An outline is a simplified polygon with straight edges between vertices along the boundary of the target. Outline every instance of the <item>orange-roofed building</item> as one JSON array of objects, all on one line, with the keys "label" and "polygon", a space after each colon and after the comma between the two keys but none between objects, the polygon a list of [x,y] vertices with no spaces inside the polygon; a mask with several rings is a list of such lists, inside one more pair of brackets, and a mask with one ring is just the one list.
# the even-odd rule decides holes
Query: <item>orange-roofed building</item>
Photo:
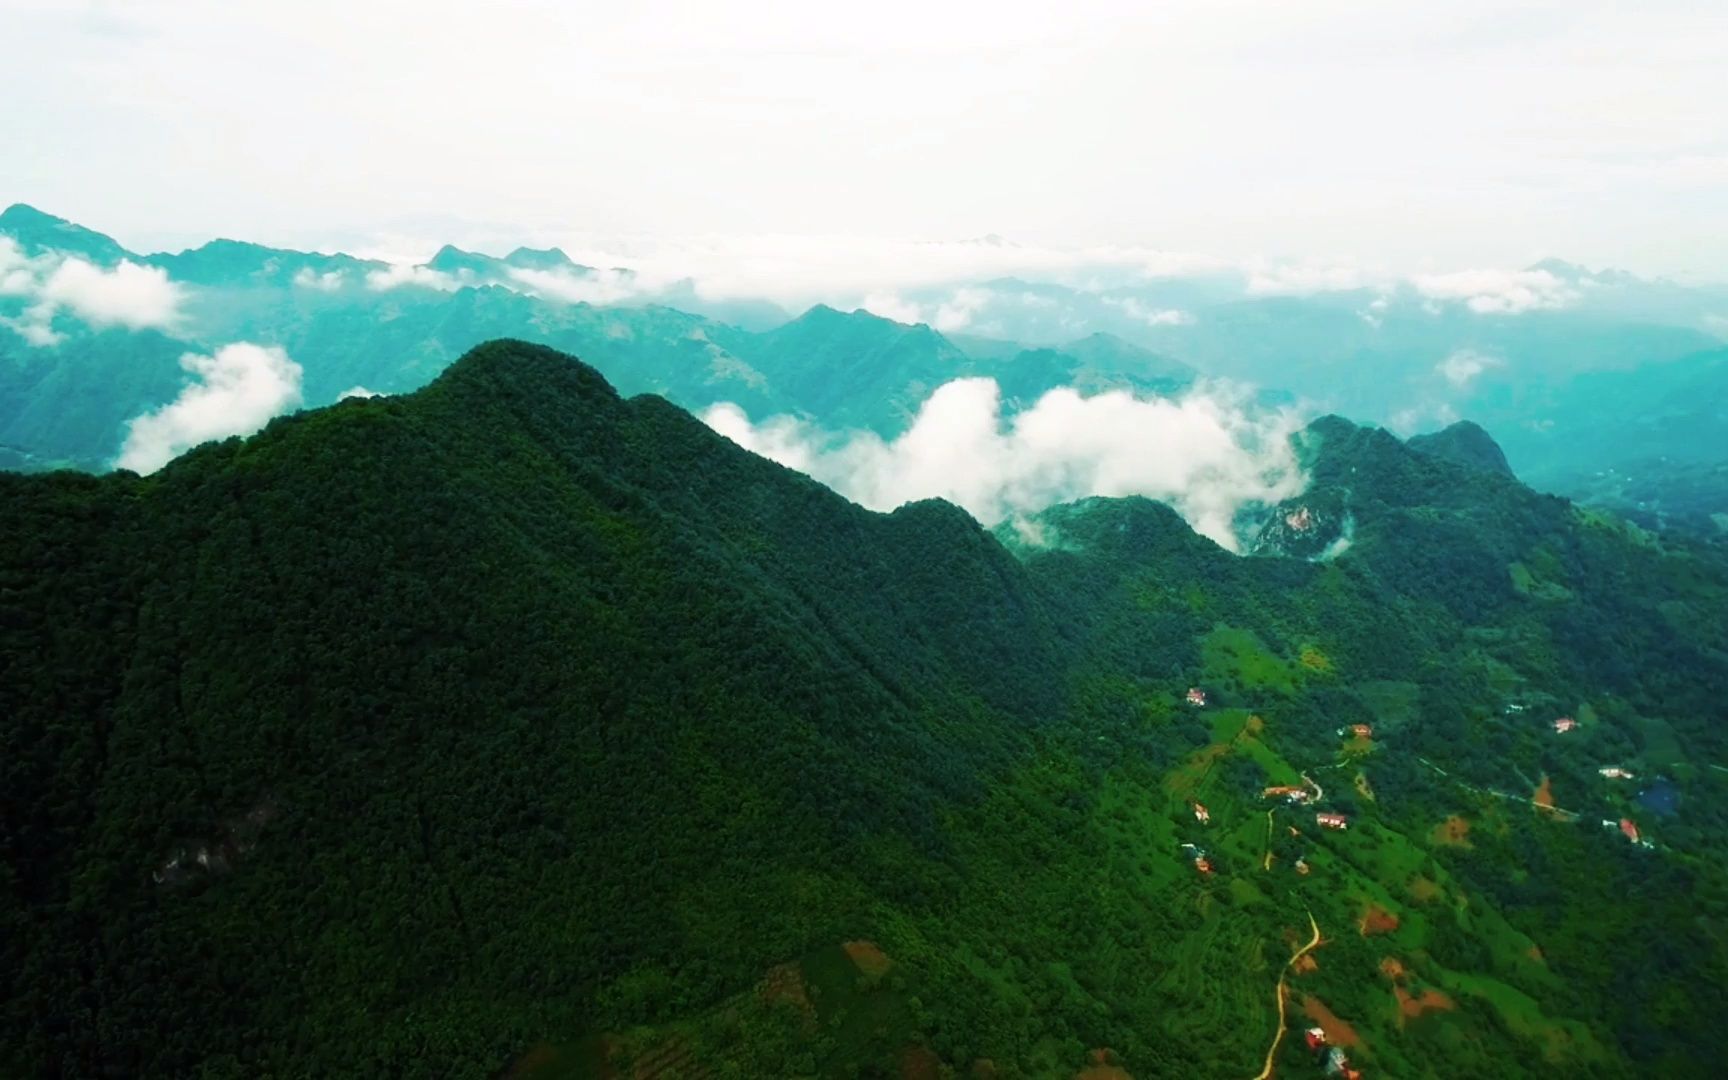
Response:
[{"label": "orange-roofed building", "polygon": [[1576,727],[1577,723],[1575,719],[1568,716],[1557,718],[1552,724],[1556,733],[1565,733],[1571,731]]},{"label": "orange-roofed building", "polygon": [[1325,812],[1316,813],[1316,822],[1321,826],[1334,829],[1346,829],[1348,825],[1348,818],[1341,814]]},{"label": "orange-roofed building", "polygon": [[1640,838],[1639,832],[1634,822],[1628,818],[1622,818],[1619,822],[1619,828],[1623,835],[1631,842],[1637,843]]},{"label": "orange-roofed building", "polygon": [[1186,698],[1187,703],[1196,707],[1203,707],[1206,703],[1206,695],[1204,691],[1198,688],[1191,688],[1187,691]]}]

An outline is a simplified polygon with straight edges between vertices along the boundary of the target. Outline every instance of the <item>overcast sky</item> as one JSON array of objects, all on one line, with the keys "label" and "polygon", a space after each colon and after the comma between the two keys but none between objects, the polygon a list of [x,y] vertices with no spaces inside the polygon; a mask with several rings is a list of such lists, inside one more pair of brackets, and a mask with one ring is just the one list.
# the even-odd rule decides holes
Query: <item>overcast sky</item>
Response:
[{"label": "overcast sky", "polygon": [[1406,269],[1524,264],[1546,254],[1646,271],[1728,279],[1728,3],[1403,3],[1302,0],[1034,4],[880,0],[870,4],[617,2],[252,0],[0,0],[0,203],[25,201],[111,233],[134,248],[183,247],[220,234],[283,244],[364,247],[384,237],[546,240],[576,232],[654,236],[808,234],[954,239],[994,233],[1039,246],[1137,245],[1239,258],[1257,255],[1349,258]]}]

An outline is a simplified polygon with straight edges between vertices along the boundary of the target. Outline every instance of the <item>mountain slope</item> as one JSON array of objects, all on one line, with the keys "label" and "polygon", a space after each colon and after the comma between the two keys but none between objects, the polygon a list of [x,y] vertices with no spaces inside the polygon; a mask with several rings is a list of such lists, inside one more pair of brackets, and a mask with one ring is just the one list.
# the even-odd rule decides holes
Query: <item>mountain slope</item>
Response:
[{"label": "mountain slope", "polygon": [[1468,421],[1459,421],[1436,433],[1412,437],[1408,442],[1410,449],[1436,456],[1464,466],[1508,476],[1514,475],[1504,453],[1488,433],[1478,425]]},{"label": "mountain slope", "polygon": [[12,237],[27,255],[36,255],[46,251],[59,251],[78,256],[99,264],[111,264],[127,256],[128,252],[112,238],[19,202],[0,212],[0,234]]},{"label": "mountain slope", "polygon": [[[1323,927],[1317,969],[1296,974],[1292,1003],[1353,1025],[1352,1058],[1378,1075],[1708,1074],[1721,1050],[1722,781],[1701,765],[1726,756],[1708,708],[1726,690],[1722,563],[1333,418],[1304,435],[1312,491],[1354,524],[1354,542],[1330,560],[1232,557],[1146,500],[1098,500],[1050,510],[1000,542],[946,503],[875,515],[732,445],[662,399],[620,399],[595,371],[541,347],[500,341],[473,351],[415,395],[346,403],[276,421],[258,437],[199,448],[155,475],[0,477],[0,1001],[4,1071],[70,1075],[479,1074],[561,1060],[578,1073],[672,1058],[745,1075],[837,1075],[990,1059],[1008,1074],[1061,1075],[1107,1046],[1136,1074],[1252,1075],[1277,1034],[1273,994],[1294,933]],[[1595,771],[1611,760],[1670,777],[1681,811],[1651,810]],[[1261,788],[1312,784],[1353,826],[1336,834]],[[1602,817],[1635,820],[1656,851],[1596,827]],[[1556,743],[1548,724],[1564,708],[1583,721],[1576,738]],[[1535,777],[1577,819],[1530,807]],[[1284,1073],[1313,1067],[1288,1038],[1275,1059]]]},{"label": "mountain slope", "polygon": [[[204,448],[155,479],[6,481],[8,581],[32,614],[5,642],[7,792],[36,794],[7,819],[14,892],[74,947],[97,909],[113,938],[93,964],[52,969],[51,953],[9,958],[7,1031],[15,1036],[54,1001],[89,1000],[90,1014],[50,1042],[9,1043],[47,1060],[78,1048],[70,1071],[179,1072],[216,1053],[301,1072],[321,1041],[402,1025],[413,1008],[467,1033],[487,1019],[497,1040],[571,991],[660,957],[698,989],[733,957],[790,949],[798,923],[751,927],[754,911],[783,909],[798,887],[839,888],[829,868],[862,835],[899,831],[926,848],[935,805],[976,792],[981,765],[1016,741],[1050,698],[1050,631],[1012,582],[1012,560],[961,513],[932,505],[872,516],[779,467],[732,450],[694,419],[651,398],[625,404],[592,372],[532,347],[502,344],[477,351],[412,402],[358,402],[277,424],[254,442]],[[264,1002],[274,1040],[249,1048],[216,1040],[190,1017],[222,1014],[231,1001]],[[80,579],[47,608],[48,560],[95,546],[153,567],[147,577],[91,554]],[[307,887],[397,912],[390,926],[362,930],[329,905],[307,904]],[[81,677],[84,709],[31,691],[100,657],[107,674]],[[130,990],[189,964],[211,978],[141,1003]],[[448,993],[403,1000],[395,988],[449,980]],[[500,962],[522,966],[509,989],[490,984]],[[195,868],[196,851],[219,851],[222,873]],[[51,846],[64,863],[26,863],[22,854]],[[533,896],[559,897],[556,909],[523,912]],[[62,612],[47,641],[33,616]],[[314,1000],[280,987],[342,989]],[[937,707],[951,720],[936,728],[919,718]],[[385,1036],[379,1060],[407,1051]],[[9,949],[23,944],[12,910]]]}]

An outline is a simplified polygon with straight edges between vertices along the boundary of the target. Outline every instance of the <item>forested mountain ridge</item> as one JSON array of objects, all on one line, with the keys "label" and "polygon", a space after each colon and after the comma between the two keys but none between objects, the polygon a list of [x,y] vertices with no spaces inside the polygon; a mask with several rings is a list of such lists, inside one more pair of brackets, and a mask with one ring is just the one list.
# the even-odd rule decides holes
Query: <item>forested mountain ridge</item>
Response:
[{"label": "forested mountain ridge", "polygon": [[[1071,1074],[1105,1046],[1135,1075],[1251,1076],[1275,1039],[1274,989],[1294,932],[1315,918],[1327,941],[1292,982],[1291,1006],[1320,1017],[1370,1075],[1708,1075],[1719,1045],[1723,937],[1721,736],[1697,708],[1722,690],[1724,566],[1709,551],[1660,540],[1339,420],[1319,422],[1302,437],[1312,486],[1271,520],[1314,551],[1241,559],[1194,535],[1170,509],[1142,500],[1088,500],[991,533],[942,502],[876,515],[733,445],[662,399],[621,399],[594,370],[539,346],[499,341],[473,351],[415,395],[351,401],[275,421],[257,437],[200,447],[156,474],[0,476],[1,1067],[25,1075],[483,1075],[505,1069],[583,1075],[669,1057],[724,1075],[895,1075],[919,1062],[1017,1075]],[[1651,811],[1595,772],[1608,761],[1668,775],[1683,809]],[[1261,787],[1313,782],[1353,827],[1333,834]],[[1646,851],[1595,825],[1601,815],[1636,819],[1661,847]],[[1507,796],[1534,773],[1566,819]],[[1281,1076],[1319,1071],[1291,1037],[1275,1051]],[[1562,709],[1583,723],[1565,743],[1548,726]]]},{"label": "forested mountain ridge", "polygon": [[[446,245],[423,264],[411,265],[221,239],[175,253],[133,253],[109,236],[21,204],[0,213],[0,260],[12,244],[29,264],[22,275],[0,268],[0,467],[31,470],[70,466],[98,472],[113,465],[132,422],[200,385],[181,365],[184,355],[209,355],[238,342],[283,349],[304,374],[294,403],[321,407],[350,392],[410,393],[479,342],[504,337],[537,341],[584,357],[626,393],[657,393],[695,412],[730,401],[756,421],[791,415],[829,433],[864,428],[888,439],[904,432],[933,389],[956,377],[996,379],[1006,419],[1055,388],[1173,396],[1235,378],[1258,388],[1261,404],[1298,402],[1414,433],[1467,417],[1493,432],[1526,482],[1718,540],[1728,533],[1719,447],[1728,443],[1720,314],[1727,292],[1547,262],[1510,275],[1534,290],[1509,308],[1492,296],[1426,295],[1422,281],[1283,296],[1276,281],[1225,271],[1186,277],[1104,274],[1082,286],[1004,278],[836,296],[812,280],[808,300],[769,300],[732,284],[715,296],[705,282],[577,263],[559,248],[518,248],[500,257]],[[54,280],[63,259],[85,260],[106,275],[130,266],[124,281]],[[143,285],[171,311],[134,308]],[[112,302],[81,313],[66,298],[94,301],[113,287]]]},{"label": "forested mountain ridge", "polygon": [[346,255],[295,251],[224,239],[173,254],[136,255],[108,237],[21,204],[0,215],[0,237],[44,264],[68,255],[109,270],[125,262],[167,275],[159,285],[180,290],[176,318],[141,329],[88,325],[62,311],[39,328],[59,339],[46,346],[20,335],[28,302],[0,292],[0,467],[105,469],[113,464],[131,420],[171,401],[190,382],[180,358],[240,341],[283,348],[303,371],[300,399],[316,407],[350,392],[401,393],[419,389],[470,348],[493,338],[529,339],[581,355],[628,393],[658,393],[691,410],[730,401],[759,419],[782,413],[814,420],[832,429],[868,428],[888,437],[903,430],[931,391],[952,378],[986,375],[1001,379],[1014,407],[1029,407],[1043,392],[1064,385],[1173,392],[1193,382],[1190,369],[1121,342],[1089,338],[1071,351],[1042,348],[998,361],[972,358],[929,327],[816,305],[796,319],[721,321],[749,303],[702,303],[690,287],[612,297],[593,281],[629,281],[631,272],[578,266],[561,249],[517,249],[500,258],[446,246],[422,267],[402,268]]}]

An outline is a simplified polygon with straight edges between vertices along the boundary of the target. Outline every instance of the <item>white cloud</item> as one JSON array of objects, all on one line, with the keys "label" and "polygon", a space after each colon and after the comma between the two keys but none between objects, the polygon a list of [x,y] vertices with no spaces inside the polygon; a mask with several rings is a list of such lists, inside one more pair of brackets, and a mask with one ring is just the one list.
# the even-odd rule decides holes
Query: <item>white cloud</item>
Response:
[{"label": "white cloud", "polygon": [[366,399],[380,396],[378,393],[360,385],[356,385],[344,391],[338,395],[338,401],[356,398]]},{"label": "white cloud", "polygon": [[938,306],[931,324],[938,332],[952,332],[962,330],[971,324],[975,315],[992,302],[993,294],[988,290],[977,288],[960,288]]},{"label": "white cloud", "polygon": [[859,305],[862,309],[880,317],[909,325],[926,322],[928,318],[926,310],[917,303],[907,300],[894,292],[877,292],[866,295]]},{"label": "white cloud", "polygon": [[1384,275],[1351,263],[1306,262],[1275,264],[1253,259],[1247,266],[1247,293],[1256,296],[1291,295],[1310,295],[1318,293],[1348,291],[1382,286],[1387,282]]},{"label": "white cloud", "polygon": [[[395,261],[416,250],[421,259],[447,241],[475,250],[501,249],[516,245],[561,247],[578,264],[596,267],[628,267],[631,296],[652,295],[687,281],[704,300],[765,299],[795,311],[820,302],[847,310],[858,306],[901,322],[935,322],[941,303],[918,306],[901,298],[901,293],[950,288],[957,294],[949,319],[968,318],[967,287],[1002,278],[1022,278],[1083,288],[1111,287],[1179,276],[1233,273],[1235,263],[1217,257],[1143,247],[1098,245],[1060,246],[827,234],[737,234],[689,236],[607,235],[556,229],[489,234],[479,243],[456,228],[455,235],[390,236],[387,247]],[[560,271],[514,271],[505,283],[521,291],[542,289],[551,296],[564,289],[568,298],[587,299],[588,277],[559,281]],[[990,302],[1047,306],[1054,301],[1031,294],[986,288]]]},{"label": "white cloud", "polygon": [[1504,363],[1498,358],[1467,349],[1461,349],[1450,354],[1435,367],[1436,372],[1441,375],[1455,388],[1462,389],[1466,387],[1478,376],[1490,368],[1500,366]]},{"label": "white cloud", "polygon": [[992,308],[1015,307],[1049,309],[1058,306],[1058,301],[1029,291],[1007,292],[980,286],[962,286],[951,291],[945,298],[927,303],[919,303],[893,291],[884,290],[867,294],[857,305],[863,309],[884,318],[907,324],[927,324],[943,334],[970,330],[983,333],[999,332],[1000,328],[996,321],[979,322],[980,316]]},{"label": "white cloud", "polygon": [[211,440],[255,432],[276,415],[301,403],[302,369],[282,349],[237,342],[222,348],[211,356],[189,353],[180,358],[182,367],[197,378],[171,403],[133,419],[115,467],[148,474],[158,469],[187,449]]},{"label": "white cloud", "polygon": [[1118,391],[1085,397],[1068,387],[1050,391],[1030,409],[1004,423],[998,386],[992,379],[973,378],[950,381],[933,392],[906,433],[889,443],[868,432],[837,437],[786,416],[752,424],[742,410],[729,404],[712,407],[703,419],[738,444],[807,473],[867,507],[885,510],[919,498],[940,497],[956,502],[988,525],[1080,497],[1142,495],[1170,502],[1198,532],[1235,551],[1238,545],[1232,526],[1236,512],[1248,501],[1275,501],[1298,493],[1305,483],[1288,444],[1296,419],[1289,413],[1252,416],[1222,390],[1198,391],[1180,399],[1140,398]]},{"label": "white cloud", "polygon": [[339,291],[346,283],[346,274],[341,270],[333,270],[320,273],[315,271],[310,267],[304,267],[293,276],[293,286],[327,292]]},{"label": "white cloud", "polygon": [[1173,326],[1190,325],[1195,321],[1192,315],[1184,311],[1176,309],[1161,309],[1145,304],[1133,297],[1118,298],[1106,297],[1103,302],[1121,309],[1128,317],[1144,322],[1150,326]]},{"label": "white cloud", "polygon": [[1529,311],[1564,307],[1579,299],[1579,292],[1564,280],[1545,270],[1516,270],[1476,269],[1413,276],[1410,281],[1419,293],[1432,300],[1461,301],[1478,314],[1517,314]]},{"label": "white cloud", "polygon": [[18,318],[0,317],[0,323],[10,328],[20,335],[29,344],[36,347],[49,347],[57,345],[65,340],[66,335],[54,330],[51,324],[52,312],[50,308],[34,307],[27,310],[23,316]]},{"label": "white cloud", "polygon": [[817,476],[816,463],[820,455],[817,445],[821,432],[790,416],[774,416],[758,424],[753,424],[743,409],[729,401],[712,406],[701,417],[711,428],[745,448],[795,470]]},{"label": "white cloud", "polygon": [[11,237],[0,234],[0,296],[30,295],[35,292],[44,260],[32,259],[26,256]]},{"label": "white cloud", "polygon": [[25,298],[27,305],[20,316],[0,320],[34,346],[53,346],[66,337],[52,327],[55,317],[63,311],[98,329],[118,325],[133,329],[170,328],[178,322],[184,291],[161,269],[124,261],[109,270],[80,259],[53,253],[27,257],[10,238],[0,236],[0,295]]},{"label": "white cloud", "polygon": [[384,269],[369,271],[366,276],[367,287],[375,291],[386,291],[401,287],[416,287],[444,291],[454,291],[467,284],[466,275],[460,277],[420,265],[397,263]]},{"label": "white cloud", "polygon": [[572,303],[586,303],[600,306],[624,303],[653,291],[644,288],[633,273],[623,270],[597,270],[587,273],[573,273],[567,270],[543,270],[511,268],[509,272],[510,282],[502,282],[518,291]]},{"label": "white cloud", "polygon": [[1433,430],[1450,425],[1461,418],[1451,403],[1442,402],[1434,405],[1409,407],[1396,411],[1388,417],[1387,428],[1405,438],[1424,429]]},{"label": "white cloud", "polygon": [[[987,308],[1003,298],[990,289],[978,287],[962,287],[955,290],[945,299],[929,304],[920,304],[891,291],[880,291],[867,294],[859,304],[861,308],[881,317],[907,324],[926,324],[943,333],[962,331],[972,326],[977,316]],[[1034,294],[1025,293],[1024,297],[1038,300]],[[1010,297],[1016,301],[1022,297]]]},{"label": "white cloud", "polygon": [[44,300],[69,309],[92,326],[120,325],[133,329],[170,327],[176,321],[183,290],[170,280],[165,270],[124,261],[111,269],[104,269],[77,258],[68,258],[59,265],[44,283],[40,294]]}]

